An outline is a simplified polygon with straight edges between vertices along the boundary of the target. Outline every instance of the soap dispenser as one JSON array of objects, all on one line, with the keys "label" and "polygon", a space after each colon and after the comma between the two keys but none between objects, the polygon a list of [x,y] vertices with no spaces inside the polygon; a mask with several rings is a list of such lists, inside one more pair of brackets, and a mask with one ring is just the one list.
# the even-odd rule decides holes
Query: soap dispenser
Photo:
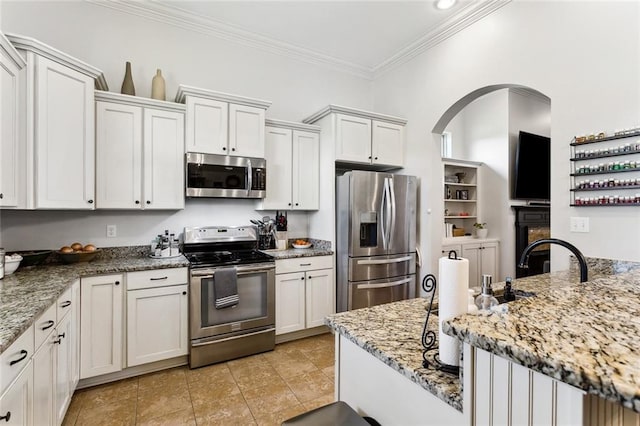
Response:
[{"label": "soap dispenser", "polygon": [[517,300],[516,299],[516,297],[512,287],[512,278],[510,277],[506,277],[505,281],[504,294],[504,298],[505,302],[509,302]]},{"label": "soap dispenser", "polygon": [[479,310],[480,311],[488,311],[495,306],[499,304],[497,299],[493,296],[492,283],[492,275],[483,274],[482,279],[482,291],[480,295],[475,299],[475,303]]}]

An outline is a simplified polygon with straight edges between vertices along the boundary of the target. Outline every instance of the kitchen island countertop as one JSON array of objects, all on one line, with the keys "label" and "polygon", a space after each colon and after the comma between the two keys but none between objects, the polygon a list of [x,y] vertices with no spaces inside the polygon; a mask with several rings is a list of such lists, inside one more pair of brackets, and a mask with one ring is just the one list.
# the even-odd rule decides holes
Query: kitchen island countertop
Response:
[{"label": "kitchen island countertop", "polygon": [[[617,268],[606,262],[602,265],[593,264],[590,259],[590,282],[579,284],[579,274],[576,269],[516,279],[514,288],[534,293],[538,296],[507,304],[506,313],[492,313],[488,315],[462,315],[445,323],[448,334],[559,380],[640,411],[640,299],[640,269],[632,270],[636,266]],[[458,410],[462,411],[462,391],[460,378],[422,367],[421,335],[426,313],[427,300],[418,298],[336,314],[325,319],[328,326],[398,372]],[[431,316],[428,327],[437,332],[437,317]]]},{"label": "kitchen island countertop", "polygon": [[137,256],[133,257],[111,258],[65,265],[56,264],[35,266],[19,269],[14,274],[5,276],[0,282],[0,354],[12,343],[48,308],[52,305],[59,296],[76,280],[82,277],[107,274],[169,268],[188,267],[189,263],[184,256],[167,259],[152,259],[147,256]]}]

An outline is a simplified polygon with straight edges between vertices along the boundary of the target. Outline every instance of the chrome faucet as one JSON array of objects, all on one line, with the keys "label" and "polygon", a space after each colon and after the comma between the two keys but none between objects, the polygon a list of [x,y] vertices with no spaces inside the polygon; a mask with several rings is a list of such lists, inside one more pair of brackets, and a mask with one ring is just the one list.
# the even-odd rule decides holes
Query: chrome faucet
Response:
[{"label": "chrome faucet", "polygon": [[563,240],[557,239],[540,239],[532,243],[525,248],[520,259],[519,267],[524,269],[528,268],[529,254],[535,248],[543,244],[558,244],[570,250],[577,258],[580,268],[580,282],[586,282],[588,278],[587,263],[583,254],[573,245]]}]

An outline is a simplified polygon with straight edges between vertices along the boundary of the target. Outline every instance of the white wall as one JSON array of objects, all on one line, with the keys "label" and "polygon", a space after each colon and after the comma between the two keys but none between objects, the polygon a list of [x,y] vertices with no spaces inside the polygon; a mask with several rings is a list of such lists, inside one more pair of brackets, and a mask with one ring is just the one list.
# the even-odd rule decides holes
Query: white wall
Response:
[{"label": "white wall", "polygon": [[[371,81],[286,57],[265,52],[229,41],[145,19],[86,2],[51,1],[41,2],[2,2],[2,20],[0,24],[4,32],[23,34],[37,39],[103,70],[111,91],[120,92],[126,60],[132,62],[132,72],[137,96],[149,96],[156,68],[160,68],[166,81],[168,101],[174,98],[178,83],[272,101],[272,105],[267,111],[266,117],[298,121],[330,103],[336,103],[370,110],[372,106]],[[133,244],[146,244],[152,236],[167,228],[177,231],[185,226],[198,225],[248,225],[249,218],[262,217],[262,212],[254,211],[255,201],[212,199],[187,202],[185,210],[176,212],[65,212],[53,211],[15,212],[4,210],[0,212],[1,242],[7,249],[56,248],[73,240],[90,241],[100,246],[115,246]],[[293,236],[305,236],[308,228],[306,213],[290,214]],[[105,224],[118,224],[118,238],[106,239]]]},{"label": "white wall", "polygon": [[[552,162],[552,236],[572,242],[588,256],[640,260],[640,215],[637,208],[569,208],[570,141],[573,136],[594,129],[606,129],[610,131],[635,125],[640,115],[640,40],[637,23],[640,18],[640,2],[537,2],[515,1],[398,68],[376,79],[374,86],[374,108],[407,118],[407,174],[417,174],[422,178],[421,193],[423,208],[419,216],[421,246],[426,259],[431,259],[431,270],[426,267],[422,274],[437,271],[437,258],[440,253],[442,213],[433,209],[430,214],[424,206],[434,205],[441,195],[440,139],[432,134],[433,127],[452,104],[474,90],[495,84],[515,84],[533,88],[550,97],[552,106],[551,114]],[[577,215],[590,217],[591,232],[582,234],[569,233],[569,217]],[[565,249],[553,247],[552,268],[563,269],[569,265]]]}]

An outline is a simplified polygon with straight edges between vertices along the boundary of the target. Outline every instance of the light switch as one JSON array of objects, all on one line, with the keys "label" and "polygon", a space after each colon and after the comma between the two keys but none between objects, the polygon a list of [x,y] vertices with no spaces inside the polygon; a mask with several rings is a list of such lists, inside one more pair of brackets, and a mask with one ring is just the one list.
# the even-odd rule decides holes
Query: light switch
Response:
[{"label": "light switch", "polygon": [[589,217],[570,217],[570,232],[583,233],[589,233]]}]

